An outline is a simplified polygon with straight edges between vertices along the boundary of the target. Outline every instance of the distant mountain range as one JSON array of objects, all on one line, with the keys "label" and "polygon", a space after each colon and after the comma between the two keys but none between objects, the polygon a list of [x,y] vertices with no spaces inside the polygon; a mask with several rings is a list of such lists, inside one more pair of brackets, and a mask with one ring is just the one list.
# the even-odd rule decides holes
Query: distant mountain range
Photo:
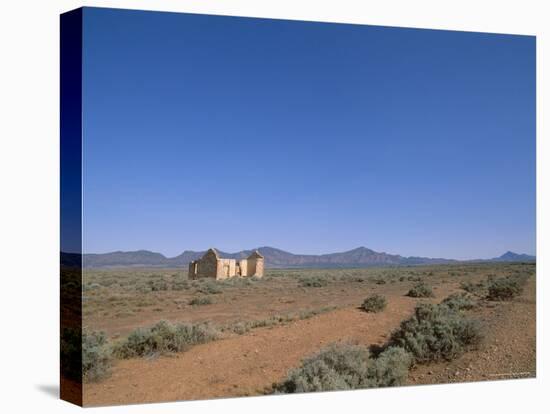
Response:
[{"label": "distant mountain range", "polygon": [[490,261],[505,262],[524,262],[535,261],[537,257],[525,254],[519,254],[509,251],[507,251],[507,252],[500,256],[496,258],[490,259]]},{"label": "distant mountain range", "polygon": [[[351,268],[383,266],[395,266],[462,263],[475,261],[492,262],[522,262],[535,261],[535,256],[514,253],[509,251],[501,256],[495,258],[464,261],[440,258],[412,257],[377,252],[365,247],[361,247],[344,252],[316,255],[309,255],[295,254],[271,247],[261,247],[256,249],[264,256],[266,267],[275,268]],[[190,261],[200,258],[206,251],[185,251],[176,257],[168,258],[161,254],[145,250],[127,252],[119,251],[101,254],[83,254],[84,266],[88,268],[117,267],[186,267]],[[68,266],[79,266],[79,254],[70,253],[61,253],[62,264]],[[219,252],[222,257],[239,259],[248,257],[254,250],[245,250],[235,253]]]}]

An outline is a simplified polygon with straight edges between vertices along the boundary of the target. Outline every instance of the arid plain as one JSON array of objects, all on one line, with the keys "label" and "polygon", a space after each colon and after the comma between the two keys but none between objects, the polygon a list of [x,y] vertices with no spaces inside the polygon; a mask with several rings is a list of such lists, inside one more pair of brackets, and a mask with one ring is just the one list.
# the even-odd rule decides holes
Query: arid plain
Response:
[{"label": "arid plain", "polygon": [[[452,359],[412,364],[403,385],[535,377],[535,263],[474,263],[469,264],[411,267],[348,269],[268,269],[264,278],[239,278],[225,281],[205,280],[190,281],[182,269],[145,269],[127,268],[86,270],[83,285],[83,315],[85,332],[103,332],[106,343],[115,348],[126,342],[136,332],[143,332],[161,321],[168,321],[170,325],[206,326],[213,332],[212,338],[169,352],[147,352],[112,358],[104,373],[84,384],[84,405],[99,405],[270,394],[302,361],[334,343],[363,345],[375,349],[385,345],[402,322],[413,315],[417,306],[423,303],[439,303],[454,293],[469,297],[475,305],[462,312],[482,326],[483,338],[477,346],[462,352]],[[521,294],[507,300],[489,299],[487,291],[488,280],[521,276],[525,281]],[[383,296],[388,304],[382,312],[366,312],[361,306],[366,297]],[[432,294],[425,297],[410,297],[410,290],[420,284],[432,289]]]}]

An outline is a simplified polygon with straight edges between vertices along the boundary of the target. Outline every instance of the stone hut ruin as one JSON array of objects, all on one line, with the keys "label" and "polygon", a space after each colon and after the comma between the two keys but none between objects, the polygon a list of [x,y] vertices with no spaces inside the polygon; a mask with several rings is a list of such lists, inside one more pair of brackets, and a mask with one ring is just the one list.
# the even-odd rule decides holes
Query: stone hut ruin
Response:
[{"label": "stone hut ruin", "polygon": [[236,277],[249,277],[253,276],[260,277],[264,276],[264,258],[256,249],[248,258],[239,260],[233,259],[221,258],[219,254],[215,249],[211,248],[206,252],[202,258],[189,263],[189,269],[188,278],[191,280],[202,278],[213,278],[217,280],[221,280]]}]

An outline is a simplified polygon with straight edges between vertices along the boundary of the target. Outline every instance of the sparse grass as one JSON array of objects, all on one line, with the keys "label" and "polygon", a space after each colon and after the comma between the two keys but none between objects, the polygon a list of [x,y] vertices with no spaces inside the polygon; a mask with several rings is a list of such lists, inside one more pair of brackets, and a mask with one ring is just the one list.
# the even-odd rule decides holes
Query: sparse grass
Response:
[{"label": "sparse grass", "polygon": [[471,281],[465,281],[467,282],[462,282],[460,285],[461,289],[462,289],[469,293],[473,294],[477,296],[483,296],[486,289],[486,282],[482,281],[475,283]]},{"label": "sparse grass", "polygon": [[236,334],[241,335],[242,335],[248,332],[252,329],[250,323],[241,321],[235,323],[228,328],[226,329],[230,330]]},{"label": "sparse grass", "polygon": [[[272,302],[277,301],[277,312],[286,315],[318,307],[320,303],[342,306],[360,305],[364,298],[373,293],[380,293],[389,298],[398,292],[400,286],[409,288],[407,278],[419,279],[435,286],[444,280],[453,283],[468,285],[485,284],[488,275],[510,276],[533,275],[536,268],[536,264],[502,263],[420,266],[397,268],[335,269],[267,269],[264,277],[258,281],[253,278],[232,279],[217,282],[211,279],[187,280],[186,269],[140,268],[84,269],[81,285],[71,279],[62,284],[65,290],[70,289],[77,297],[82,294],[80,286],[84,288],[82,307],[85,323],[91,330],[104,330],[108,336],[120,330],[119,326],[124,325],[123,335],[140,326],[139,320],[161,319],[164,314],[170,315],[180,311],[196,296],[212,296],[217,306],[199,306],[192,309],[193,318],[208,320],[214,308],[219,308],[225,314],[217,319],[222,326],[233,322],[237,316],[234,312],[239,309],[239,317],[244,320],[259,319],[269,319],[273,313]],[[300,279],[305,279],[304,286],[310,278],[326,286],[319,288],[301,286]],[[475,299],[486,299],[488,292],[486,286],[477,292]],[[151,290],[150,281],[154,282],[152,286],[168,284],[168,290]],[[222,292],[224,300],[217,300],[216,294],[206,293],[212,290]],[[389,284],[377,286],[376,280],[387,280]],[[400,281],[404,284],[390,285],[391,280]],[[289,300],[284,302],[276,300],[283,296]],[[450,279],[449,273],[459,274]]]},{"label": "sparse grass", "polygon": [[329,282],[326,278],[319,276],[312,276],[310,277],[301,277],[299,280],[299,285],[302,287],[315,287],[315,288],[327,286]]},{"label": "sparse grass", "polygon": [[414,286],[408,291],[407,296],[417,298],[424,298],[433,297],[434,295],[431,287],[424,283],[419,283]]},{"label": "sparse grass", "polygon": [[220,294],[223,292],[222,287],[222,283],[217,282],[212,280],[206,280],[204,281],[200,281],[203,283],[200,283],[197,289],[197,292],[205,294]]},{"label": "sparse grass", "polygon": [[153,292],[158,291],[165,291],[169,289],[169,285],[168,282],[162,279],[158,279],[156,280],[151,280],[148,282],[148,286],[149,286],[151,291]]},{"label": "sparse grass", "polygon": [[377,313],[382,311],[386,308],[387,304],[387,299],[383,296],[378,294],[374,294],[365,299],[361,307],[364,311],[368,312]]},{"label": "sparse grass", "polygon": [[189,305],[196,306],[208,305],[213,303],[213,299],[209,296],[198,296],[200,297],[196,297],[192,298],[189,302]]},{"label": "sparse grass", "polygon": [[[204,280],[186,280],[186,273],[180,269],[86,269],[81,283],[84,290],[83,307],[86,324],[93,329],[104,329],[111,335],[117,332],[127,335],[128,330],[119,332],[118,322],[135,329],[137,317],[130,317],[133,312],[140,312],[144,319],[154,318],[155,312],[176,312],[196,297],[219,297],[210,295],[224,293],[215,307],[197,307],[190,312],[201,320],[208,319],[219,306],[226,315],[219,319],[220,329],[207,325],[213,335],[206,335],[207,339],[199,339],[193,334],[174,334],[176,325],[169,324],[173,329],[161,330],[153,327],[138,329],[125,337],[111,340],[114,357],[125,358],[175,352],[226,334],[244,334],[254,328],[273,327],[312,317],[337,307],[357,305],[372,292],[379,292],[385,295],[402,294],[398,285],[375,286],[380,281],[399,281],[408,286],[407,280],[424,281],[435,286],[445,281],[459,284],[476,295],[453,295],[442,302],[448,308],[449,316],[440,310],[434,315],[417,321],[418,329],[408,330],[403,346],[392,344],[376,357],[371,355],[367,362],[370,378],[389,378],[389,380],[378,380],[376,384],[391,384],[397,368],[391,368],[388,375],[384,375],[384,366],[399,358],[395,357],[384,359],[381,355],[391,355],[389,349],[409,350],[417,363],[451,358],[475,345],[481,336],[478,323],[467,318],[461,310],[467,310],[480,299],[488,298],[488,286],[498,280],[496,276],[516,279],[521,286],[525,277],[535,273],[535,264],[492,264],[447,265],[407,268],[331,269],[268,269],[265,278],[237,278],[224,281]],[[67,366],[66,361],[77,361],[82,355],[80,345],[73,347],[67,345],[68,333],[64,333],[62,355],[65,377],[82,375],[81,368]],[[87,381],[102,377],[102,352],[94,352],[99,348],[106,352],[112,347],[96,338],[88,356],[98,356],[99,366],[91,363]],[[81,295],[80,285],[72,281],[63,285]],[[127,317],[128,321],[118,321],[116,325],[109,325],[109,321]],[[233,322],[237,316],[232,310],[239,309],[239,316],[245,321]],[[337,306],[316,308],[322,302]],[[280,313],[271,317],[274,308]],[[324,285],[325,289],[308,289]],[[272,308],[274,297],[278,307]],[[414,355],[413,349],[419,349],[419,353]],[[157,321],[163,315],[157,314]],[[494,276],[486,281],[488,275]]]},{"label": "sparse grass", "polygon": [[[131,316],[126,310],[138,311],[144,315],[153,312],[153,308],[163,307],[164,312],[175,311],[182,308],[173,301],[181,298],[186,305],[194,296],[222,294],[232,296],[238,293],[238,301],[246,304],[248,297],[278,295],[282,292],[291,292],[296,304],[305,307],[316,306],[316,295],[353,287],[360,294],[352,299],[357,304],[378,281],[386,280],[388,284],[379,286],[384,290],[390,287],[394,280],[404,282],[409,278],[418,281],[425,280],[435,284],[449,279],[449,273],[459,274],[452,278],[453,282],[462,283],[466,286],[473,285],[486,278],[489,274],[505,276],[534,274],[536,268],[535,264],[524,264],[490,263],[490,264],[446,265],[394,268],[336,269],[267,269],[264,277],[258,280],[254,278],[239,278],[217,281],[210,279],[188,280],[185,269],[140,268],[86,269],[83,273],[82,286],[84,291],[82,312],[90,329],[104,329],[109,333],[110,329],[105,329],[105,323],[118,318],[126,318]],[[75,289],[71,288],[78,295],[82,294],[78,280],[62,284],[68,290],[74,283]],[[336,305],[351,305],[351,295],[338,297]],[[487,288],[478,291],[475,295],[484,299],[487,295]],[[306,302],[302,296],[304,289],[312,291]],[[280,312],[294,311],[291,304]],[[219,301],[226,304],[234,302],[231,296],[228,301]],[[320,285],[321,289],[313,291],[312,287]],[[228,320],[232,320],[235,316],[228,313]],[[295,289],[297,284],[303,290]],[[246,298],[239,294],[246,292]],[[267,316],[267,308],[264,313],[263,317]],[[162,299],[168,300],[161,304]]]},{"label": "sparse grass", "polygon": [[254,276],[250,277],[235,277],[227,279],[217,282],[220,286],[227,286],[237,288],[251,286],[265,279],[260,277]]},{"label": "sparse grass", "polygon": [[177,291],[181,291],[190,289],[191,286],[187,280],[174,280],[172,283],[172,290]]},{"label": "sparse grass", "polygon": [[127,338],[114,346],[114,353],[117,357],[122,359],[180,352],[189,348],[190,346],[208,342],[218,338],[220,333],[216,328],[208,324],[191,324],[187,323],[177,324],[172,324],[166,321],[161,321],[151,327],[137,329],[130,334]]},{"label": "sparse grass", "polygon": [[275,315],[265,319],[246,321],[239,321],[221,329],[224,331],[229,331],[240,335],[246,333],[255,328],[270,327],[290,323],[295,321],[308,319],[320,314],[328,312],[337,309],[334,307],[322,307],[324,308],[305,310],[279,315]]}]

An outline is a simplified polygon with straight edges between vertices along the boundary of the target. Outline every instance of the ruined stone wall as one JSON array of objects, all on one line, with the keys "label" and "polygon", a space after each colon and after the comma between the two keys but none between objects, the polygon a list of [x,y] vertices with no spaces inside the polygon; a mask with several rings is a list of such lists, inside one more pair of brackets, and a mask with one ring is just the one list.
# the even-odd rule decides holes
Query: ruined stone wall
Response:
[{"label": "ruined stone wall", "polygon": [[259,277],[263,277],[264,273],[264,259],[262,258],[257,258],[255,262],[255,276]]},{"label": "ruined stone wall", "polygon": [[256,271],[256,259],[251,259],[250,257],[247,261],[247,276],[254,276],[254,275]]},{"label": "ruined stone wall", "polygon": [[189,263],[188,272],[188,279],[192,280],[197,278],[195,267],[196,269],[196,265],[197,265],[195,261],[193,261]]},{"label": "ruined stone wall", "polygon": [[218,259],[217,266],[217,274],[216,278],[220,280],[226,279],[235,276],[236,260],[234,259]]},{"label": "ruined stone wall", "polygon": [[190,280],[201,278],[212,278],[221,280],[237,276],[242,277],[255,276],[262,277],[264,273],[264,259],[257,251],[249,256],[248,259],[243,259],[238,262],[234,259],[227,259],[221,258],[215,249],[209,249],[202,258],[192,262],[189,265],[188,276]]},{"label": "ruined stone wall", "polygon": [[262,258],[249,258],[248,261],[248,271],[247,275],[249,276],[253,276],[262,277],[264,274],[264,259]]},{"label": "ruined stone wall", "polygon": [[241,272],[240,276],[244,277],[248,275],[248,263],[247,259],[243,259],[239,261]]},{"label": "ruined stone wall", "polygon": [[198,268],[197,271],[197,278],[216,278],[217,276],[218,264],[218,260],[216,256],[213,252],[207,252],[203,257],[203,258],[197,261]]}]

